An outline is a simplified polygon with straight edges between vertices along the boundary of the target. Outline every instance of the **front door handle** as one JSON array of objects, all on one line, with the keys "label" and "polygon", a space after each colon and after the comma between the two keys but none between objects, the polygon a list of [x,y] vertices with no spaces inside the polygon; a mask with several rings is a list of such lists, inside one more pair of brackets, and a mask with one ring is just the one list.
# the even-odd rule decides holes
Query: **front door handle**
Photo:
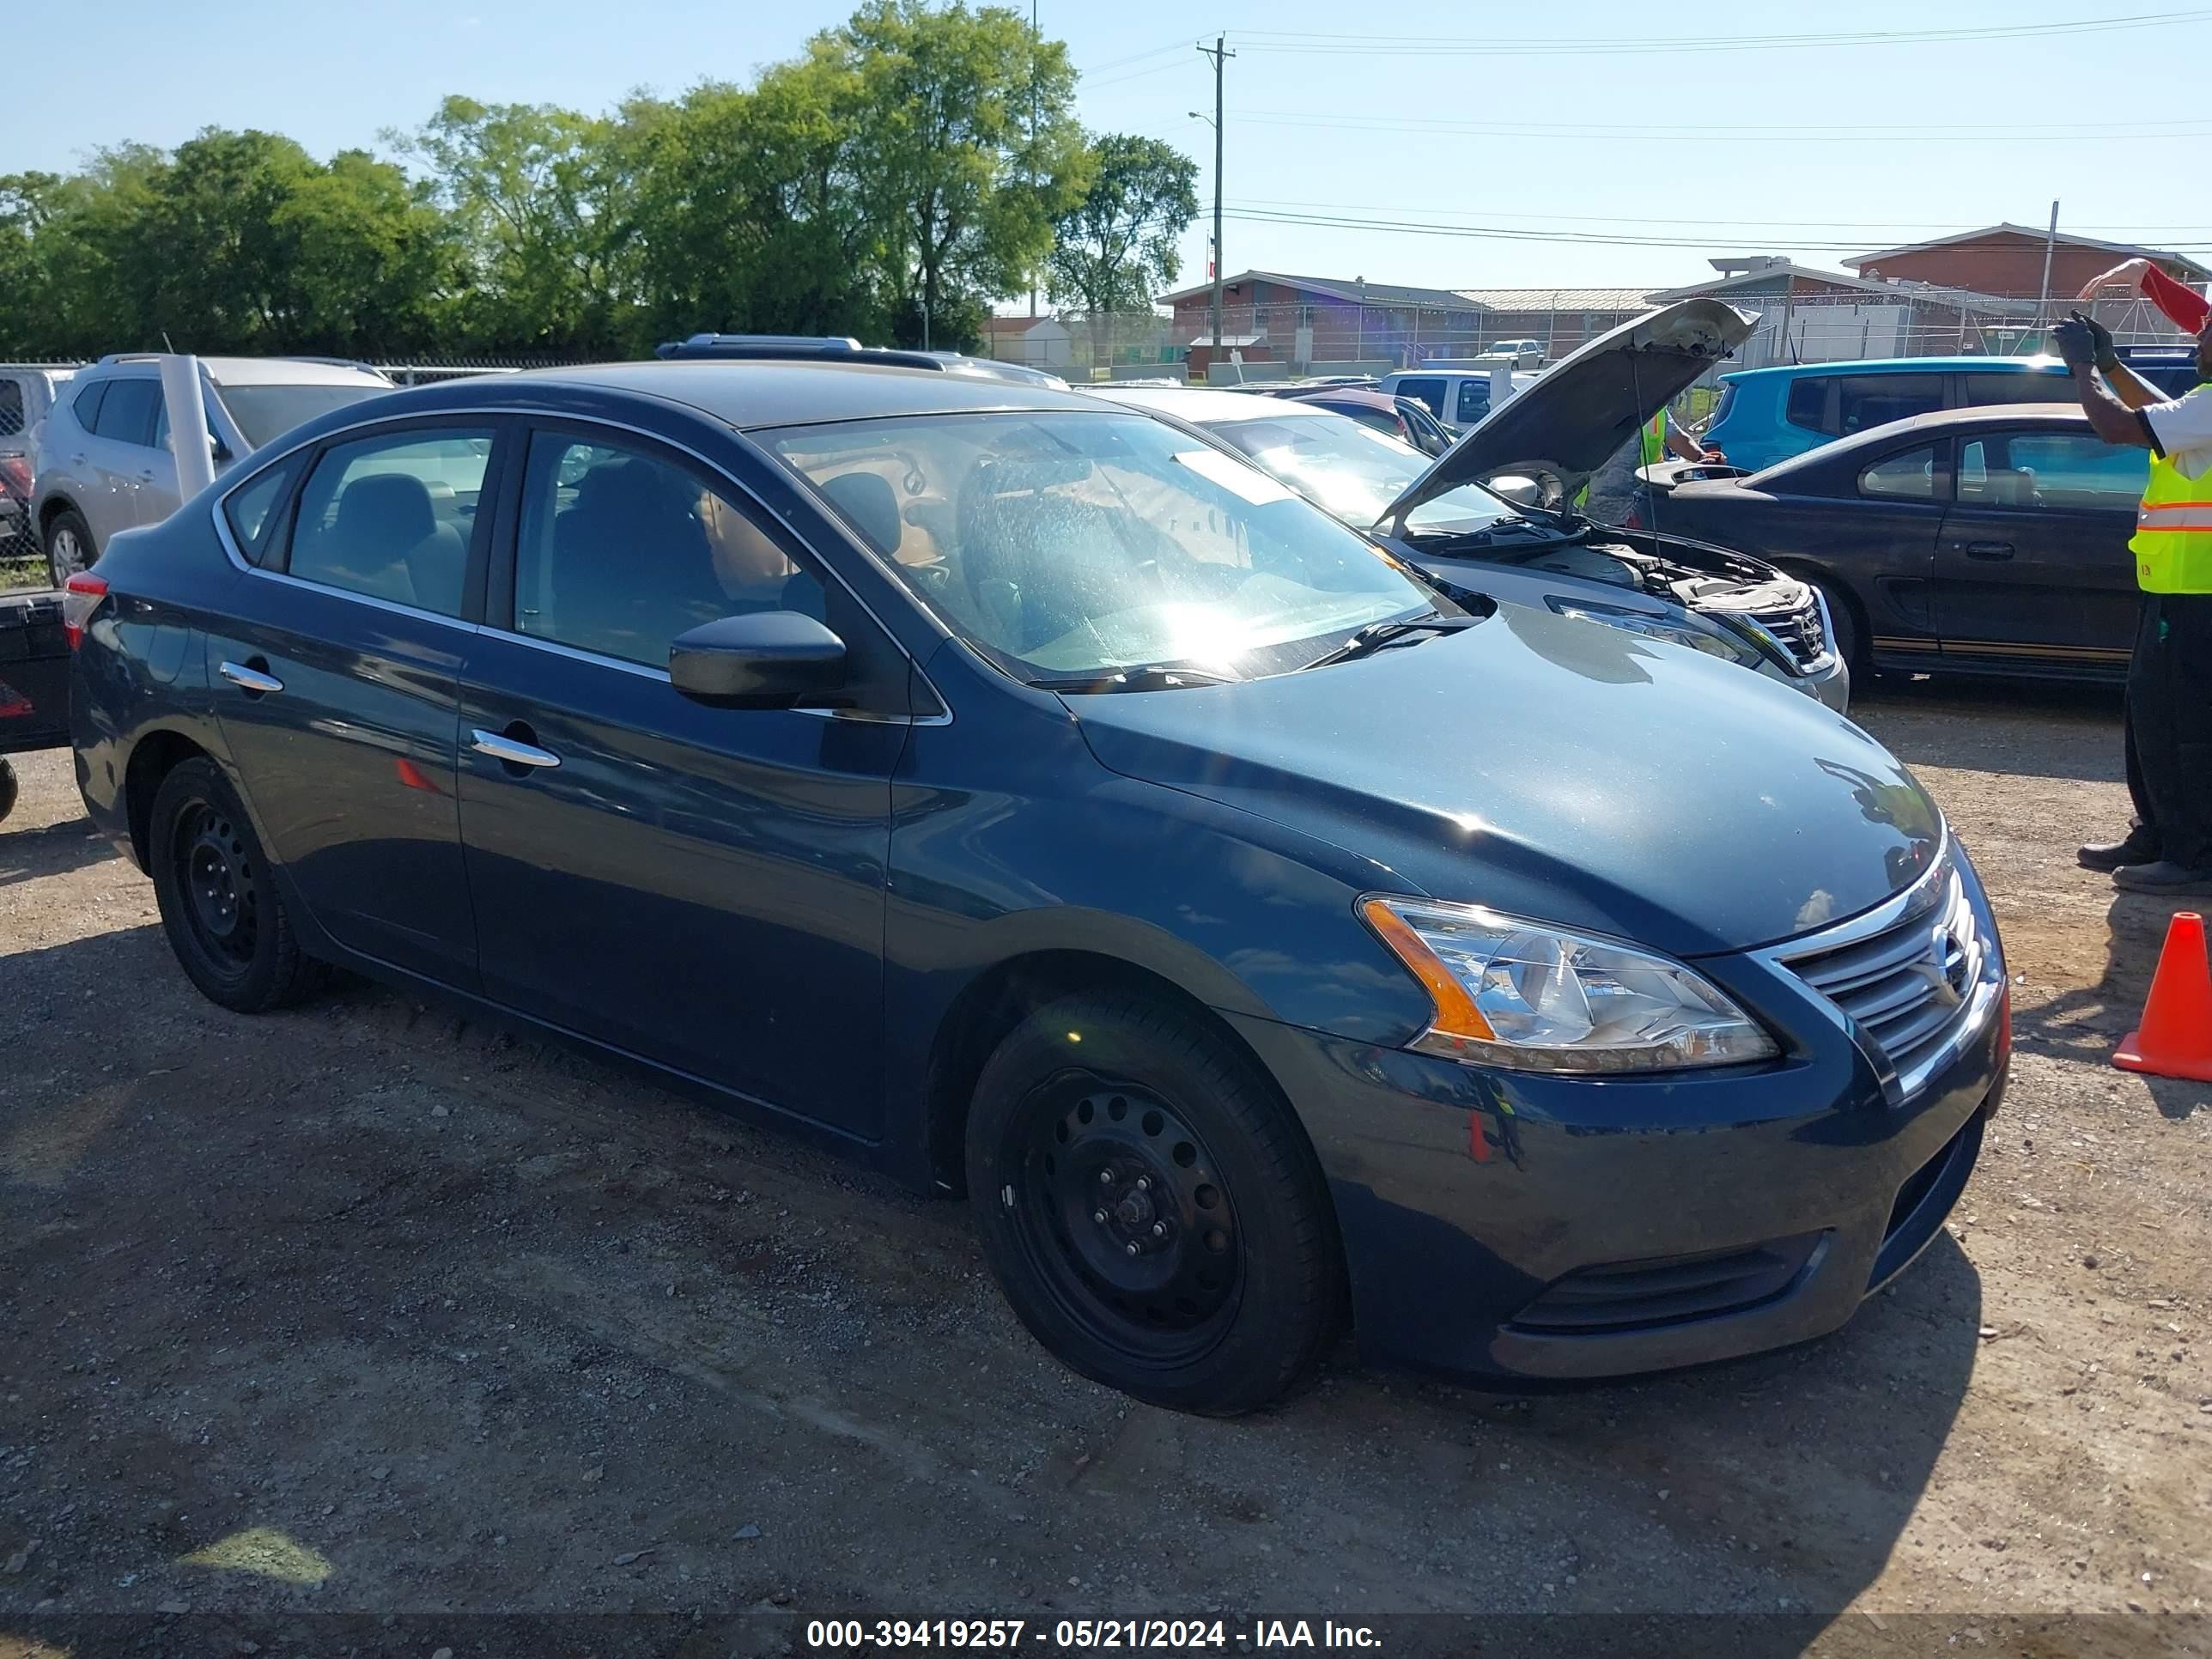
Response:
[{"label": "front door handle", "polygon": [[222,677],[252,695],[258,696],[279,693],[284,690],[283,683],[275,677],[252,666],[225,660],[220,663],[217,671]]},{"label": "front door handle", "polygon": [[2014,550],[2013,543],[2000,541],[1971,541],[1963,544],[1963,550],[1969,558],[1993,561],[2008,560],[2014,556]]},{"label": "front door handle", "polygon": [[479,729],[472,729],[472,747],[477,751],[493,757],[508,765],[527,768],[553,768],[561,764],[559,757],[551,751],[501,733]]}]

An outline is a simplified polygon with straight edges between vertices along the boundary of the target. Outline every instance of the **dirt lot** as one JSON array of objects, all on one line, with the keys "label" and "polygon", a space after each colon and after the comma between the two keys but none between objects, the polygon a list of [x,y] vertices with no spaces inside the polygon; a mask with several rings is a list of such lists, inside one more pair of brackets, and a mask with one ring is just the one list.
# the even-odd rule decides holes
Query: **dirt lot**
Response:
[{"label": "dirt lot", "polygon": [[[2073,867],[2075,841],[2124,823],[2115,701],[2080,692],[1936,691],[1922,684],[1865,702],[1861,718],[1916,766],[1972,848],[1996,897],[2017,981],[2014,1088],[1948,1237],[1838,1337],[1801,1350],[1668,1379],[1515,1401],[1336,1363],[1318,1389],[1272,1417],[1226,1424],[1152,1412],[1073,1377],[1033,1346],[985,1278],[961,1207],[916,1198],[599,1066],[358,984],[285,1016],[244,1020],[201,1001],[171,963],[145,880],[86,835],[64,755],[30,757],[20,809],[0,839],[0,1659],[43,1652],[788,1651],[818,1615],[1224,1616],[1231,1636],[1259,1617],[1430,1615],[1387,1627],[1392,1648],[1507,1651],[1571,1631],[1576,1651],[2212,1650],[2212,1379],[2204,1323],[2212,1311],[2212,1088],[2139,1079],[2104,1064],[2142,1003],[2166,914]],[[1517,1620],[1555,1612],[1726,1617],[1700,1625]]]}]

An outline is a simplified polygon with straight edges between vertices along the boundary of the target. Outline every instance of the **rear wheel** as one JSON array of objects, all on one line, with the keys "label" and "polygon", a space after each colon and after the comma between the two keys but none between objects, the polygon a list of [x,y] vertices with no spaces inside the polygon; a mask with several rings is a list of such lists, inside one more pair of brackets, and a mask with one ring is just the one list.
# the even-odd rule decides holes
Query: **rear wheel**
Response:
[{"label": "rear wheel", "polygon": [[183,761],[167,775],[156,793],[149,819],[149,865],[164,928],[179,963],[202,993],[222,1006],[243,1012],[262,1012],[304,995],[319,979],[315,965],[301,953],[262,851],[234,793],[215,763],[203,758]]},{"label": "rear wheel", "polygon": [[70,576],[90,568],[97,557],[96,549],[88,524],[74,508],[64,508],[50,519],[44,538],[52,586],[63,588]]},{"label": "rear wheel", "polygon": [[19,787],[16,775],[11,763],[6,757],[0,757],[0,820],[3,820],[9,815],[17,801]]},{"label": "rear wheel", "polygon": [[971,1110],[966,1157],[970,1196],[988,1260],[1015,1311],[1037,1339],[1076,1370],[1158,1406],[1224,1415],[1275,1402],[1306,1379],[1339,1324],[1343,1291],[1332,1214],[1320,1171],[1287,1113],[1241,1054],[1198,1023],[1141,998],[1076,996],[1049,1004],[1016,1028],[986,1064]]}]

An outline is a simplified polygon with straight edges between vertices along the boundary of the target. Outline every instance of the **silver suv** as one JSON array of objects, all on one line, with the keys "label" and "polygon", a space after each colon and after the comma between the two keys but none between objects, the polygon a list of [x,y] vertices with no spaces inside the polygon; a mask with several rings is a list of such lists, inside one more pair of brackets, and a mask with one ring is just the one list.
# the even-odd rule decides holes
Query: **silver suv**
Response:
[{"label": "silver suv", "polygon": [[[93,563],[114,534],[136,526],[160,522],[180,505],[157,357],[145,355],[112,355],[77,373],[33,434],[33,514],[55,586]],[[302,359],[209,357],[200,359],[206,425],[217,471],[295,426],[327,411],[394,389],[386,378],[361,366]]]}]

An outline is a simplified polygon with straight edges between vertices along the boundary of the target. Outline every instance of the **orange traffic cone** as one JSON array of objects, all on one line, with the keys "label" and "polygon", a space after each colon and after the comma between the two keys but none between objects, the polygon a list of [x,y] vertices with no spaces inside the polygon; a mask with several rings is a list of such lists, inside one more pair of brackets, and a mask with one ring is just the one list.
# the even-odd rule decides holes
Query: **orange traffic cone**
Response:
[{"label": "orange traffic cone", "polygon": [[2139,1029],[2125,1036],[2112,1057],[2112,1064],[2124,1069],[2172,1078],[2212,1082],[2212,964],[2209,964],[2203,919],[2198,913],[2183,912],[2173,915]]}]

